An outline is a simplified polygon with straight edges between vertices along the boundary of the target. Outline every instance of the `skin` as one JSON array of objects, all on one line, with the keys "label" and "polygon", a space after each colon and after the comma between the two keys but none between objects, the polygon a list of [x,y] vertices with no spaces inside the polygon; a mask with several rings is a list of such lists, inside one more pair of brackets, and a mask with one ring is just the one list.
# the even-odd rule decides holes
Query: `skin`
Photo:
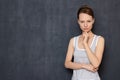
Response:
[{"label": "skin", "polygon": [[72,59],[74,51],[74,46],[73,42],[74,44],[74,40],[75,39],[71,38],[69,43],[67,52],[65,62],[65,67],[71,69],[85,69],[90,71],[95,72],[97,71],[102,59],[104,48],[104,39],[101,35],[100,37],[97,44],[95,51],[96,52],[92,52],[92,49],[91,51],[90,46],[92,42],[94,34],[91,30],[93,26],[95,19],[91,16],[85,13],[80,13],[79,16],[78,23],[80,27],[80,28],[82,31],[81,37],[79,37],[78,43],[78,47],[81,49],[85,49],[87,53],[88,58],[90,62],[90,64],[80,63],[78,63],[72,62]]}]

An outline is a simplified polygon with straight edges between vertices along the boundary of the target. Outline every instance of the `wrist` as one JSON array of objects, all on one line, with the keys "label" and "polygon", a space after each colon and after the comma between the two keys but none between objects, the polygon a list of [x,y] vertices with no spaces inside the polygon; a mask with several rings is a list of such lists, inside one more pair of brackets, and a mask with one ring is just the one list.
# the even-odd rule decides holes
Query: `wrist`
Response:
[{"label": "wrist", "polygon": [[81,64],[81,68],[85,68],[85,64]]},{"label": "wrist", "polygon": [[87,46],[89,45],[87,43],[83,43],[85,48]]}]

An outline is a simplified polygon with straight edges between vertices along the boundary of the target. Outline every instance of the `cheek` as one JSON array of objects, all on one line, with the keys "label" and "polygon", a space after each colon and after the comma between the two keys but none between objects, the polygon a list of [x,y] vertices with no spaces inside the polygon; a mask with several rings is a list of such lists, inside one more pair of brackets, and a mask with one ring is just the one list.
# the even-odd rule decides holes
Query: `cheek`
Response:
[{"label": "cheek", "polygon": [[82,23],[80,23],[79,26],[84,27],[84,24]]},{"label": "cheek", "polygon": [[90,27],[90,31],[93,27],[93,25],[88,26]]},{"label": "cheek", "polygon": [[93,25],[93,23],[91,23],[90,22],[89,27],[92,27]]},{"label": "cheek", "polygon": [[83,32],[84,28],[83,26],[79,26],[79,27]]},{"label": "cheek", "polygon": [[84,25],[83,24],[79,24],[80,29],[83,29],[84,27]]}]

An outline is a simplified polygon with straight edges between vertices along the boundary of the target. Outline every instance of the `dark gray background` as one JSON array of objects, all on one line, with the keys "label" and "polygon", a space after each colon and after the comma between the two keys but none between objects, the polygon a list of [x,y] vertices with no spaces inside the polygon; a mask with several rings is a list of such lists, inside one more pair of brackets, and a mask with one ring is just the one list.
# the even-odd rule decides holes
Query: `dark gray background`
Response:
[{"label": "dark gray background", "polygon": [[0,80],[71,80],[72,70],[66,69],[64,67],[64,62],[69,41],[70,38],[74,36],[79,35],[81,32],[77,23],[77,21],[76,14],[79,7],[84,4],[90,5],[93,9],[95,13],[96,22],[95,23],[94,28],[93,30],[95,34],[102,35],[105,39],[105,49],[103,58],[102,63],[100,67],[99,73],[101,77],[102,80],[119,80],[120,78],[119,74],[120,70],[120,34],[120,0],[0,0]]}]

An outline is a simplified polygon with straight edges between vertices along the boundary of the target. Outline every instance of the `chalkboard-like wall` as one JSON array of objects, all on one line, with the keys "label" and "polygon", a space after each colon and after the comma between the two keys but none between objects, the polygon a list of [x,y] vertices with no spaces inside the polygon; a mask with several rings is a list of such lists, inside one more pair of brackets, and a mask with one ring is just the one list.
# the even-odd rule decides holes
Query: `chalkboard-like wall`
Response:
[{"label": "chalkboard-like wall", "polygon": [[95,13],[95,16],[96,20],[94,26],[93,32],[99,35],[101,35],[105,37],[105,49],[103,59],[99,69],[99,73],[101,78],[101,80],[119,80],[120,78],[119,74],[120,70],[120,42],[119,44],[120,38],[120,4],[119,6],[120,2],[119,0],[113,1],[115,0],[60,0],[0,0],[0,80],[70,80],[72,75],[72,70],[66,69],[64,67],[64,62],[69,41],[69,39],[80,34],[81,32],[77,23],[77,21],[76,14],[79,7],[84,4],[90,5],[93,9]]}]

